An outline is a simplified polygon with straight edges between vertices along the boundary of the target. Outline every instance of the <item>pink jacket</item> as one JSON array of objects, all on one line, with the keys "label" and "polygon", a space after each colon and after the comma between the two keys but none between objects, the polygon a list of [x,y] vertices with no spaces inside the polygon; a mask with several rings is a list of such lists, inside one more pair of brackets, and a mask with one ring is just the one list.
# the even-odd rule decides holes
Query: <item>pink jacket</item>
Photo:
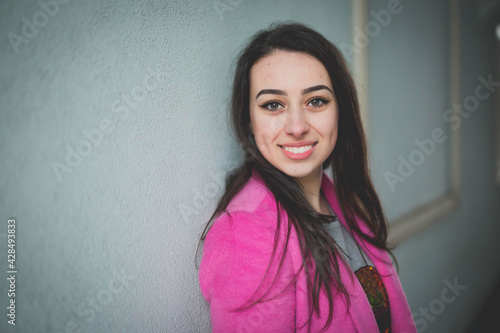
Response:
[{"label": "pink jacket", "polygon": [[[252,176],[239,193],[235,196],[226,209],[230,215],[224,212],[217,217],[205,240],[199,274],[200,287],[203,295],[209,304],[213,332],[319,332],[326,322],[328,314],[328,301],[323,291],[320,295],[320,316],[314,313],[311,320],[306,324],[312,305],[308,295],[309,290],[304,269],[300,270],[302,258],[298,239],[294,227],[291,232],[288,247],[285,253],[281,270],[276,276],[277,267],[282,255],[277,256],[278,260],[270,265],[270,279],[266,279],[261,289],[258,288],[269,264],[274,243],[276,224],[276,202],[273,195],[267,188],[257,171],[253,169]],[[335,294],[333,302],[334,310],[332,323],[326,331],[343,333],[356,332],[364,333],[379,332],[374,314],[364,291],[350,268],[339,261],[342,281],[350,295],[351,307],[347,310],[345,297]],[[362,246],[381,276],[389,297],[393,333],[417,333],[407,300],[394,267],[381,261],[391,262],[388,254],[355,235],[355,239]],[[346,225],[335,194],[333,181],[324,171],[320,188],[342,224]],[[259,289],[258,297],[262,295],[261,291],[267,291],[272,284],[271,292],[264,299],[274,298],[269,301],[256,304],[241,312],[230,311],[244,303]],[[280,213],[282,219],[279,244],[276,252],[282,254],[287,220],[286,213],[283,209]],[[364,222],[357,219],[362,231],[367,234],[373,234]],[[291,279],[298,272],[297,279]]]}]

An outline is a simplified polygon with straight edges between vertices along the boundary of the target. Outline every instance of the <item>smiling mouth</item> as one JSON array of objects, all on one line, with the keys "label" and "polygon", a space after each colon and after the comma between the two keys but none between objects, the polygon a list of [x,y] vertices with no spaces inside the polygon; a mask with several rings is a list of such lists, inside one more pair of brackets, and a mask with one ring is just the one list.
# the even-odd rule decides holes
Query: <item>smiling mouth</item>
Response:
[{"label": "smiling mouth", "polygon": [[299,147],[286,147],[279,145],[281,148],[287,151],[296,154],[300,154],[309,151],[314,146],[318,143],[316,141],[314,144],[310,145],[306,145]]}]

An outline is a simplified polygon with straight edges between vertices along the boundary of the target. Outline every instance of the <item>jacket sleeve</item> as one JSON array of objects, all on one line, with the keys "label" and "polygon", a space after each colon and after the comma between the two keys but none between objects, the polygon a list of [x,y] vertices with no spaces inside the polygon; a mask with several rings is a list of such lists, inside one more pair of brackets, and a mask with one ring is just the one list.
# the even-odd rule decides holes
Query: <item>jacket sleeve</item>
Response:
[{"label": "jacket sleeve", "polygon": [[[199,274],[200,287],[204,297],[210,305],[210,313],[213,332],[295,332],[295,292],[294,271],[292,263],[286,251],[283,259],[281,269],[277,269],[281,260],[283,252],[283,240],[286,235],[280,236],[273,262],[269,266],[274,244],[275,234],[275,229],[248,212],[233,212],[230,216],[226,213],[218,217],[209,231],[205,240]],[[256,299],[264,295],[267,301],[257,303],[241,311],[235,309],[246,304],[251,298]]]}]

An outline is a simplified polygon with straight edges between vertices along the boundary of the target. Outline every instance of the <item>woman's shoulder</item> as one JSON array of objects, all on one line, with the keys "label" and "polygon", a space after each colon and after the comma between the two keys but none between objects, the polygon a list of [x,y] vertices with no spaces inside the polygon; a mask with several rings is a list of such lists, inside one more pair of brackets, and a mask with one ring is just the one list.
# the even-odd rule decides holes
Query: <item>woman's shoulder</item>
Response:
[{"label": "woman's shoulder", "polygon": [[277,224],[277,206],[275,197],[255,171],[251,177],[236,195],[231,199],[226,208],[225,211],[221,212],[214,222],[214,226],[218,223],[222,225],[241,224],[251,224],[256,227],[260,227],[274,229]]},{"label": "woman's shoulder", "polygon": [[283,246],[286,232],[280,232],[279,240],[275,247],[276,216],[272,219],[268,219],[258,210],[254,211],[248,210],[233,210],[229,212],[224,211],[215,219],[205,238],[204,242],[199,274],[200,284],[203,294],[208,301],[213,293],[217,293],[218,286],[226,288],[228,283],[233,283],[240,286],[245,285],[254,292],[265,275],[274,250],[276,251],[272,267],[277,259],[285,255],[288,259],[283,262],[283,269],[287,272],[294,272],[293,260],[287,254],[292,248],[294,253],[299,253],[299,244],[291,240],[286,251]]},{"label": "woman's shoulder", "polygon": [[280,220],[282,223],[278,224],[278,218],[276,200],[274,196],[262,180],[256,173],[252,173],[252,176],[243,187],[230,201],[225,210],[221,212],[216,216],[207,233],[204,242],[204,253],[213,251],[218,252],[225,248],[225,251],[248,251],[254,253],[266,252],[271,248],[271,253],[275,242],[276,230],[279,224],[279,229],[280,240],[286,233],[288,219],[285,211],[280,208]]},{"label": "woman's shoulder", "polygon": [[247,239],[260,238],[263,242],[267,237],[270,241],[273,238],[277,224],[277,218],[276,213],[272,219],[271,217],[272,213],[258,210],[230,210],[226,209],[215,218],[207,234],[205,242],[230,242],[228,241],[234,242],[234,239],[239,239],[243,237]]}]

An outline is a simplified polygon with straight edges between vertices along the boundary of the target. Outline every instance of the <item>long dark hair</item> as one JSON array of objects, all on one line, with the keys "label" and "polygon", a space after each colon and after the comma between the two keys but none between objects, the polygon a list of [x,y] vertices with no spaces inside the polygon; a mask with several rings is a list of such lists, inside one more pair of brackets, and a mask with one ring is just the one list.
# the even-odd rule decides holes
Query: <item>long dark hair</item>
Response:
[{"label": "long dark hair", "polygon": [[[338,258],[345,262],[341,255],[337,256],[339,249],[322,224],[331,220],[331,216],[321,214],[315,211],[308,201],[300,182],[277,169],[266,160],[259,151],[250,129],[249,99],[250,91],[250,70],[258,60],[278,50],[307,53],[321,62],[328,72],[339,108],[338,136],[335,148],[323,164],[323,169],[331,167],[336,192],[343,215],[350,229],[368,242],[388,252],[397,264],[397,260],[387,245],[387,221],[369,174],[366,142],[361,120],[357,94],[354,82],[344,58],[338,48],[319,33],[301,23],[274,23],[269,29],[260,31],[254,35],[239,55],[236,66],[231,97],[231,118],[233,129],[237,140],[245,152],[245,158],[241,165],[229,173],[226,178],[225,192],[202,234],[199,245],[205,238],[215,217],[226,210],[227,206],[232,199],[242,188],[251,176],[252,168],[256,170],[275,197],[278,214],[274,248],[271,261],[275,255],[280,227],[280,206],[286,211],[288,221],[285,250],[288,243],[291,227],[296,229],[302,253],[303,264],[301,269],[305,269],[313,306],[309,318],[310,319],[314,311],[319,314],[319,296],[322,288],[326,292],[329,304],[329,315],[325,328],[330,325],[333,315],[333,303],[332,286],[345,295],[350,306],[349,296],[340,278]],[[364,234],[355,221],[355,215],[364,220],[374,233],[374,237]],[[250,305],[263,301],[262,297],[253,301]],[[283,250],[279,266],[280,268],[284,257]]]}]

